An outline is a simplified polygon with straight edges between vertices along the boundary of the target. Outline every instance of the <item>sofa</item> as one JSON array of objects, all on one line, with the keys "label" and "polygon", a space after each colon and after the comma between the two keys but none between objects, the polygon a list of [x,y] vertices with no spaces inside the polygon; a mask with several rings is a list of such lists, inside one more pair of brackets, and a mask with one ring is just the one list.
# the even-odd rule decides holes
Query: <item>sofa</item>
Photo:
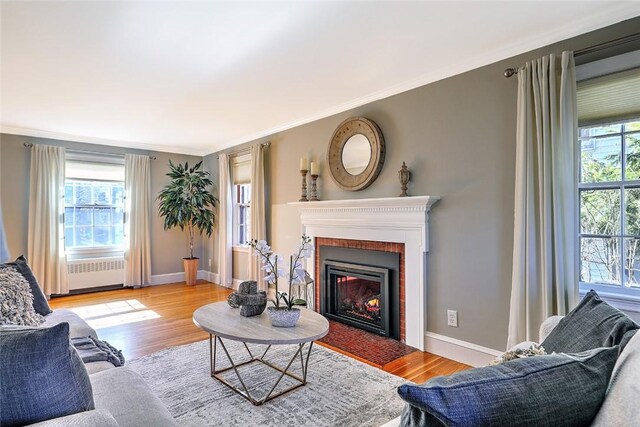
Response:
[{"label": "sofa", "polygon": [[[577,423],[570,419],[556,420],[556,416],[563,418],[567,411],[563,410],[531,425],[590,425],[598,427],[640,425],[640,339],[639,326],[625,315],[601,300],[595,292],[591,291],[576,308],[566,316],[553,316],[544,321],[540,328],[539,337],[542,347],[549,346],[548,357],[578,358],[589,353],[611,354],[608,371],[598,373],[598,369],[591,366],[584,367],[586,377],[602,376],[601,385],[596,387],[600,396],[594,398],[589,421]],[[470,412],[472,418],[480,406],[489,406],[493,403],[481,396],[474,403],[467,393],[467,400],[458,399],[458,405],[450,405],[440,413],[433,401],[452,403],[442,399],[442,395],[451,392],[450,386],[463,388],[474,381],[483,380],[480,371],[489,371],[490,367],[466,371],[465,383],[456,383],[455,377],[460,378],[459,374],[431,379],[422,386],[408,385],[404,386],[429,396],[424,407],[413,406],[400,386],[399,393],[408,403],[402,416],[388,422],[381,427],[414,426],[471,425],[521,425],[520,413],[527,410],[520,399],[520,406],[513,406],[514,411],[498,421],[473,423],[443,422],[447,417],[447,411]],[[542,407],[566,405],[567,401],[584,399],[587,394],[582,387],[573,387],[579,378],[554,374],[558,378],[533,379],[529,386],[520,389],[524,394],[533,393],[532,385],[540,386],[543,381],[556,381],[555,389],[558,383],[564,383],[564,394],[543,387]],[[529,349],[538,343],[526,342],[516,346],[516,350]],[[510,367],[498,372],[498,376],[508,374],[514,369]],[[526,360],[537,363],[542,360],[535,356]],[[600,341],[589,341],[591,336],[600,336]],[[491,383],[491,388],[497,385],[499,380]],[[493,392],[486,392],[490,397]]]},{"label": "sofa", "polygon": [[[30,425],[39,427],[80,426],[94,427],[105,426],[137,427],[158,426],[177,426],[176,422],[160,399],[154,394],[141,376],[125,366],[116,368],[107,361],[85,363],[93,392],[95,409],[36,423]],[[97,332],[75,313],[69,310],[59,309],[45,316],[45,320],[41,327],[51,327],[64,322],[69,323],[70,338],[91,336],[97,338]]]}]

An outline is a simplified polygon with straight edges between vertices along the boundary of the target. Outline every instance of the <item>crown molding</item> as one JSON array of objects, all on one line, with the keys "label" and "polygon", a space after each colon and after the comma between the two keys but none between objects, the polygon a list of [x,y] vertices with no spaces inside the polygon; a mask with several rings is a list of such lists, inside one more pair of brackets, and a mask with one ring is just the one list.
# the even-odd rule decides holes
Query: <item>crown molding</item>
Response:
[{"label": "crown molding", "polygon": [[201,157],[205,155],[203,151],[177,146],[168,146],[130,141],[114,140],[110,139],[76,135],[35,129],[6,126],[0,126],[0,133],[23,136],[84,143],[137,149],[142,150],[177,154],[192,155]]}]

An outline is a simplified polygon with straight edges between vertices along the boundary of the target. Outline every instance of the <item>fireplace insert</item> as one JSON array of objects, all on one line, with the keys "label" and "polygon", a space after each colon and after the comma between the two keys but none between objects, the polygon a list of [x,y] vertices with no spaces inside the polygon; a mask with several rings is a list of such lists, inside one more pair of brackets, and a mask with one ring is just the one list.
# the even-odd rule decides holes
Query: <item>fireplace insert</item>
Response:
[{"label": "fireplace insert", "polygon": [[384,336],[392,336],[391,313],[392,309],[390,288],[389,269],[329,260],[325,260],[323,264],[325,271],[321,297],[321,313],[328,318],[360,328]]}]

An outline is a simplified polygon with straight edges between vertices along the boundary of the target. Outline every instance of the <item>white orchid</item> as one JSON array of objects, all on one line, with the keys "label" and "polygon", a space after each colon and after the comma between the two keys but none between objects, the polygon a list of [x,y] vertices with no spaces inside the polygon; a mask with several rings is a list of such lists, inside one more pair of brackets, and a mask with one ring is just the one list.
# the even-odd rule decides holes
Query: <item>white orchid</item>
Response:
[{"label": "white orchid", "polygon": [[[284,256],[274,253],[265,240],[252,240],[247,244],[255,250],[254,254],[261,258],[263,270],[267,273],[264,279],[269,285],[274,285],[276,293],[276,299],[272,301],[277,309],[280,307],[280,300],[282,300],[287,308],[291,309],[292,305],[303,305],[307,303],[303,300],[298,299],[294,300],[291,296],[291,288],[294,283],[299,284],[305,283],[306,271],[304,270],[302,260],[311,256],[313,250],[313,246],[309,237],[303,234],[300,245],[296,248],[296,252],[289,257],[289,264],[285,266],[285,261]],[[278,277],[284,277],[289,283],[289,293],[279,292],[278,285]]]}]

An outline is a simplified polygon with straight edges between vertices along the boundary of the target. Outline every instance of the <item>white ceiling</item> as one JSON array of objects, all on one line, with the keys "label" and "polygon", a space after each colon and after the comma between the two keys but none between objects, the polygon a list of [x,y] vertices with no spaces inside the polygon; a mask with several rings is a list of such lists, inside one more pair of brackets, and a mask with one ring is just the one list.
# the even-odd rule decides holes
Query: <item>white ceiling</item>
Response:
[{"label": "white ceiling", "polygon": [[172,2],[1,2],[1,47],[0,128],[1,132],[203,155],[242,143],[379,99],[598,28],[640,15],[640,2],[584,1],[534,2],[476,1],[460,2]]}]

